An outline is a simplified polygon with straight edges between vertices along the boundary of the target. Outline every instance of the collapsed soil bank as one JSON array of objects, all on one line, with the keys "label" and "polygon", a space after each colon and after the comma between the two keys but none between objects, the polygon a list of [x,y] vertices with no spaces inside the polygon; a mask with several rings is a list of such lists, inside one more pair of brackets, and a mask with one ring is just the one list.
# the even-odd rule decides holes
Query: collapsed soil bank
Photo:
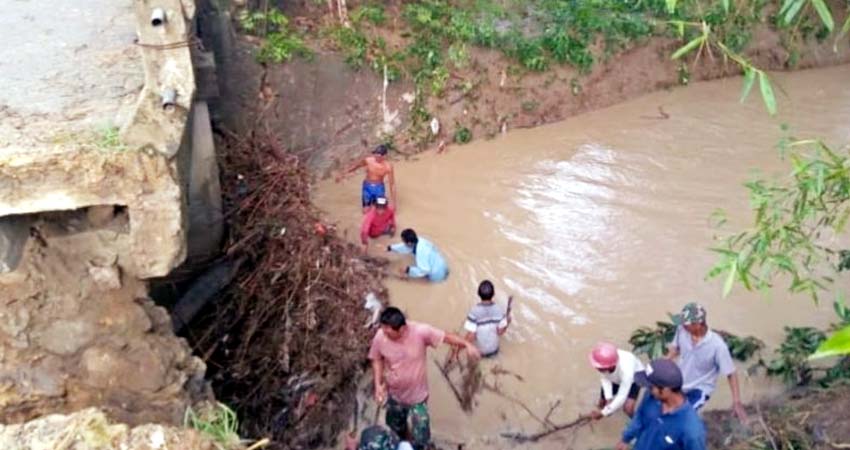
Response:
[{"label": "collapsed soil bank", "polygon": [[[339,55],[322,51],[312,62],[298,61],[281,66],[262,67],[254,62],[254,43],[237,36],[227,15],[211,9],[202,13],[201,34],[209,48],[216,49],[222,97],[213,107],[220,136],[224,137],[223,182],[231,231],[227,254],[240,262],[241,270],[227,292],[190,332],[193,346],[211,365],[210,375],[220,399],[235,406],[246,423],[246,432],[257,437],[272,435],[283,448],[306,448],[329,443],[351,415],[356,378],[363,371],[369,332],[358,325],[369,316],[362,308],[363,297],[370,291],[381,291],[376,268],[356,261],[356,250],[325,229],[306,192],[311,176],[322,175],[376,142],[384,114],[380,105],[381,81],[372,72],[350,70]],[[677,85],[678,75],[668,56],[678,43],[655,38],[598,67],[583,80],[579,94],[573,94],[573,71],[563,67],[544,74],[527,74],[502,81],[507,62],[493,52],[475,52],[477,62],[466,76],[480,80],[475,96],[447,96],[429,107],[443,124],[470,123],[475,136],[493,136],[505,129],[534,126],[618,102],[649,91]],[[788,56],[775,33],[768,30],[761,32],[749,54],[760,67],[784,70]],[[833,55],[830,43],[813,43],[797,67],[812,67],[849,61],[846,48]],[[400,113],[402,130],[409,105],[402,95],[413,90],[403,82],[389,86],[387,108]],[[705,61],[691,72],[693,81],[736,74],[732,67]],[[399,150],[405,152],[420,150],[399,134]]]},{"label": "collapsed soil bank", "polygon": [[[318,51],[311,62],[297,58],[286,64],[263,66],[255,61],[257,39],[243,37],[235,31],[227,11],[219,12],[208,10],[202,21],[207,27],[208,45],[216,50],[223,96],[214,108],[220,125],[238,133],[251,129],[261,117],[265,127],[276,135],[282,147],[302,157],[319,176],[363,153],[366,148],[386,138],[384,125],[390,125],[399,153],[406,154],[422,150],[407,131],[413,86],[409,80],[389,83],[385,111],[382,106],[383,79],[369,69],[354,70],[347,66],[342,56],[332,51],[320,39],[310,44]],[[643,94],[680,85],[679,63],[669,57],[682,42],[667,38],[655,37],[636,42],[603,62],[596,64],[586,76],[567,66],[555,66],[540,73],[511,70],[512,62],[499,52],[472,47],[468,67],[451,71],[448,93],[443,98],[429,97],[426,107],[443,126],[433,145],[442,140],[451,143],[453,131],[460,125],[470,128],[473,138],[491,138],[506,130],[536,126],[565,119],[574,115],[612,105]],[[792,54],[784,47],[781,33],[765,24],[753,29],[753,38],[744,53],[755,66],[767,70],[807,69],[850,62],[846,37],[838,43],[838,52],[833,51],[833,39],[811,40],[796,44],[800,56],[792,68]],[[704,56],[698,61],[687,61],[690,82],[740,75],[740,68],[719,56]],[[314,27],[326,20],[322,6],[301,5],[294,13],[304,15],[291,17],[293,23],[309,23]],[[649,110],[645,115],[662,119],[664,112]],[[473,86],[472,90],[464,90],[464,84]],[[259,98],[262,108],[254,107]],[[390,34],[402,31],[389,28]]]}]

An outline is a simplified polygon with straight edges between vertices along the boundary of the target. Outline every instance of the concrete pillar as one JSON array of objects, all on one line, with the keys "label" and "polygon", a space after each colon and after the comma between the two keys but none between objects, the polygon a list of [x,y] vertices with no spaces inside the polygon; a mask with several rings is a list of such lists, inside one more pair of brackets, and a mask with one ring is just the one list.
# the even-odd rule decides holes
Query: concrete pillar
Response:
[{"label": "concrete pillar", "polygon": [[194,102],[192,115],[191,158],[188,191],[189,230],[188,235],[188,259],[193,260],[202,260],[206,257],[218,253],[223,231],[223,220],[220,181],[214,142],[207,103],[203,101]]}]

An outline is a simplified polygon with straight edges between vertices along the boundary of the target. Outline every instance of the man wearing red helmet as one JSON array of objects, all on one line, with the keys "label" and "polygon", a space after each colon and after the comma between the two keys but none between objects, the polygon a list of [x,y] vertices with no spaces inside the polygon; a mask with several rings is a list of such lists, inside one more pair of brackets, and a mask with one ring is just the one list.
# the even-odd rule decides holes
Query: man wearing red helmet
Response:
[{"label": "man wearing red helmet", "polygon": [[590,364],[600,373],[601,392],[598,407],[587,415],[595,420],[609,416],[621,408],[630,418],[634,415],[637,399],[641,388],[634,382],[636,373],[645,371],[641,361],[633,353],[620,349],[608,342],[599,342],[592,350],[589,355]]}]

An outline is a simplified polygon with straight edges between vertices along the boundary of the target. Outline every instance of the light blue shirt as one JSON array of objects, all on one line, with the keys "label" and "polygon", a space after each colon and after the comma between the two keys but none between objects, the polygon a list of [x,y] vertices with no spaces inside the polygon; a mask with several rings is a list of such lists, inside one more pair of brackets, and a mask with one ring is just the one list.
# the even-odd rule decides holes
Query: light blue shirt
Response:
[{"label": "light blue shirt", "polygon": [[680,325],[672,343],[678,348],[679,356],[678,364],[682,372],[683,378],[683,391],[688,391],[699,388],[705,396],[710,396],[716,387],[716,382],[719,375],[728,376],[735,372],[736,368],[727,345],[721,336],[711,330],[707,331],[706,335],[694,346],[690,334]]},{"label": "light blue shirt", "polygon": [[390,247],[391,251],[403,254],[414,254],[414,265],[409,266],[408,271],[408,276],[415,278],[421,278],[426,277],[431,281],[444,281],[448,274],[448,268],[445,259],[436,247],[429,241],[419,236],[415,250],[402,243],[395,244]]}]

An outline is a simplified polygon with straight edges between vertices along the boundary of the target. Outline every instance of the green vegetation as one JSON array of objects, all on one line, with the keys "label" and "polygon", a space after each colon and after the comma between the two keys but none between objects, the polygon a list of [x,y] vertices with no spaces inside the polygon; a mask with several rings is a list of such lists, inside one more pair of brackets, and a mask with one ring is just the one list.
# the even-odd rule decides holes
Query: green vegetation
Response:
[{"label": "green vegetation", "polygon": [[191,407],[186,409],[184,420],[184,426],[194,428],[214,441],[216,446],[220,450],[229,450],[239,448],[242,443],[238,433],[239,423],[235,412],[226,405],[218,402],[215,407],[205,408],[197,414]]},{"label": "green vegetation", "polygon": [[[646,355],[650,360],[664,356],[667,350],[667,344],[673,340],[676,332],[676,327],[672,322],[658,321],[654,328],[645,326],[634,330],[629,340],[635,353]],[[732,358],[741,361],[747,361],[760,352],[764,347],[764,342],[752,336],[741,337],[722,330],[713,330],[721,335],[729,347]]]},{"label": "green vegetation", "polygon": [[[712,59],[718,56],[739,66],[744,77],[742,101],[747,97],[756,82],[767,110],[773,115],[777,108],[774,90],[767,74],[750,63],[742,53],[751,40],[756,27],[768,22],[783,33],[783,42],[789,50],[789,64],[793,64],[799,56],[796,46],[800,40],[814,36],[822,40],[836,29],[832,13],[823,0],[643,0],[633,2],[611,0],[418,0],[395,5],[369,0],[356,5],[350,14],[350,23],[340,24],[334,19],[319,32],[344,55],[347,63],[355,69],[369,68],[390,81],[406,78],[415,82],[417,97],[412,109],[415,114],[409,133],[423,145],[433,138],[423,130],[432,115],[426,108],[429,97],[443,97],[453,89],[469,95],[467,87],[476,85],[456,72],[474,67],[473,48],[494,50],[503,53],[513,64],[507,69],[510,75],[545,71],[557,65],[574,67],[579,75],[588,73],[598,61],[604,60],[648,37],[661,36],[679,39],[684,43],[671,57],[682,61],[688,55],[696,63],[705,56]],[[261,62],[286,62],[296,55],[310,56],[303,39],[292,31],[285,16],[273,8],[263,12],[244,11],[239,18],[244,31],[266,38],[258,56]],[[680,84],[687,84],[690,78],[689,67],[684,63],[679,66]],[[849,19],[836,34],[836,41],[850,30]]]},{"label": "green vegetation", "polygon": [[472,140],[472,134],[470,130],[466,127],[462,126],[458,126],[454,134],[453,139],[455,143],[462,144],[466,144]]},{"label": "green vegetation", "polygon": [[95,143],[97,147],[102,150],[117,151],[123,151],[127,150],[127,146],[121,141],[118,127],[112,126],[104,126],[99,130],[97,139]]},{"label": "green vegetation", "polygon": [[769,291],[777,279],[788,280],[788,290],[793,293],[804,293],[817,303],[825,291],[831,288],[838,290],[833,304],[839,323],[834,326],[835,333],[829,338],[821,331],[808,328],[786,328],[786,340],[779,351],[779,357],[768,365],[768,373],[797,384],[816,382],[823,385],[840,378],[850,378],[850,356],[842,356],[832,367],[822,370],[820,377],[815,377],[809,363],[812,359],[850,354],[850,310],[846,305],[843,291],[834,282],[848,266],[848,251],[833,248],[835,238],[845,236],[850,215],[850,155],[847,148],[835,150],[818,140],[796,140],[788,138],[780,142],[780,152],[792,165],[791,173],[782,178],[769,180],[759,177],[746,184],[754,214],[754,226],[726,237],[720,246],[713,249],[720,257],[708,277],[724,276],[723,295],[727,296],[736,282],[750,290]]},{"label": "green vegetation", "polygon": [[265,39],[257,55],[257,60],[262,63],[282,63],[288,61],[295,56],[299,56],[309,58],[312,54],[302,38],[295,33],[289,26],[289,20],[285,15],[275,8],[271,8],[264,12],[244,10],[239,14],[239,23],[243,31]]}]

